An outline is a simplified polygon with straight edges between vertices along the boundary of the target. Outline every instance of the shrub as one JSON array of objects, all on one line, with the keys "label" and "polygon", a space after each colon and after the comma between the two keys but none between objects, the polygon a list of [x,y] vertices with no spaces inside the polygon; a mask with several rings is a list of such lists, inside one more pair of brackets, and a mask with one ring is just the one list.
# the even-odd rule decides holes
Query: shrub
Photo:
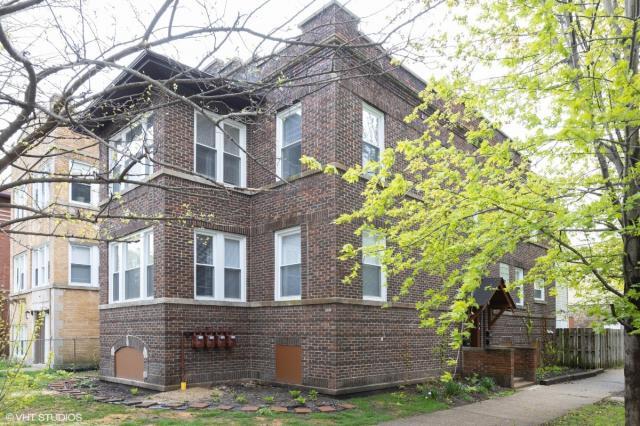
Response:
[{"label": "shrub", "polygon": [[318,391],[314,389],[312,389],[308,394],[308,396],[309,400],[313,401],[317,400],[318,396]]},{"label": "shrub", "polygon": [[273,396],[265,396],[263,399],[263,400],[265,403],[270,405],[274,403],[275,399]]},{"label": "shrub", "polygon": [[300,396],[298,396],[295,400],[299,405],[303,405],[303,407],[306,403],[306,399],[304,397]]},{"label": "shrub", "polygon": [[246,404],[248,401],[247,397],[243,394],[239,394],[235,397],[235,401],[239,403],[240,404]]},{"label": "shrub", "polygon": [[496,386],[495,380],[493,378],[484,376],[486,377],[483,377],[479,380],[478,385],[481,389],[483,389],[487,392],[489,392],[493,390]]},{"label": "shrub", "polygon": [[290,396],[295,399],[296,398],[297,398],[301,395],[301,391],[300,390],[296,390],[294,389],[289,391]]},{"label": "shrub", "polygon": [[140,390],[136,387],[133,387],[129,389],[131,395],[134,396],[138,395],[139,391]]},{"label": "shrub", "polygon": [[465,393],[465,387],[461,383],[451,380],[444,383],[444,390],[445,396],[450,398],[451,397],[459,396]]},{"label": "shrub", "polygon": [[267,407],[262,407],[257,410],[257,414],[261,416],[269,416],[273,415],[273,413],[271,409]]}]

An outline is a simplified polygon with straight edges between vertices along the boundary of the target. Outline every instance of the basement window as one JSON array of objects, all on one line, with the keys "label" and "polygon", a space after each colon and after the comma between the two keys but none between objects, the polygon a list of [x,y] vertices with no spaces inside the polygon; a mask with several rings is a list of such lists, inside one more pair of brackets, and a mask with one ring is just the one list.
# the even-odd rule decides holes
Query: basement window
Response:
[{"label": "basement window", "polygon": [[386,278],[382,266],[381,258],[382,258],[381,252],[385,247],[385,240],[369,230],[365,230],[362,234],[362,246],[363,250],[362,257],[363,264],[362,267],[363,299],[368,300],[387,301],[386,288]]},{"label": "basement window", "polygon": [[275,237],[276,258],[275,279],[275,300],[301,300],[301,234],[300,227],[296,227],[276,232]]},{"label": "basement window", "polygon": [[202,229],[195,231],[194,261],[194,298],[201,299],[235,301],[246,301],[246,237],[239,235],[231,234]]},{"label": "basement window", "polygon": [[211,180],[227,185],[237,187],[246,187],[246,126],[231,120],[223,120],[217,115],[210,113],[205,116],[199,112],[195,112],[194,139],[194,164],[195,172]]},{"label": "basement window", "polygon": [[153,284],[154,276],[153,253],[153,231],[149,229],[128,236],[121,242],[109,243],[109,268],[110,302],[116,302],[149,299],[154,297],[154,288]]}]

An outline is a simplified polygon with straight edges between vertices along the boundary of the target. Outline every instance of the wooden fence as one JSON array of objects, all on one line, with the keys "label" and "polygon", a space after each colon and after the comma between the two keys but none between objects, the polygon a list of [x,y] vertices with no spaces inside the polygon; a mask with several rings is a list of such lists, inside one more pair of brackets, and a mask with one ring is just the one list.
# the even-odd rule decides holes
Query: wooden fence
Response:
[{"label": "wooden fence", "polygon": [[624,331],[620,329],[606,329],[601,333],[596,333],[592,328],[575,328],[571,329],[556,329],[555,340],[555,348],[557,352],[557,360],[558,364],[572,367],[591,368],[608,368],[620,366],[624,363]]}]

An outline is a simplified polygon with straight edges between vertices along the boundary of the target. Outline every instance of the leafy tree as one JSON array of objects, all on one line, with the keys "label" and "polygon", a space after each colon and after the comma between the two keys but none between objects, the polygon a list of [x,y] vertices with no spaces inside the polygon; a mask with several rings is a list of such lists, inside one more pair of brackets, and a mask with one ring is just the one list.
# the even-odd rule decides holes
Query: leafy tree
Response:
[{"label": "leafy tree", "polygon": [[[340,217],[339,223],[354,221],[385,236],[388,246],[368,250],[382,250],[388,273],[408,273],[402,290],[407,291],[419,273],[440,274],[443,286],[430,291],[419,305],[424,325],[436,327],[441,334],[453,333],[455,347],[468,335],[467,314],[475,303],[471,295],[490,266],[524,242],[544,243],[549,250],[517,285],[543,280],[546,285],[561,281],[590,295],[599,316],[622,324],[626,332],[625,391],[627,425],[640,425],[640,77],[638,73],[640,1],[563,1],[473,1],[451,1],[441,22],[453,29],[423,42],[424,59],[447,68],[446,77],[432,79],[422,95],[422,104],[407,121],[422,120],[427,128],[419,139],[401,142],[396,149],[386,150],[379,164],[372,164],[363,172],[375,173],[366,185],[363,208]],[[521,131],[511,140],[494,129],[502,123],[516,123]],[[363,170],[357,167],[344,174],[344,179],[356,182]],[[361,249],[346,246],[344,257],[356,257]]]}]

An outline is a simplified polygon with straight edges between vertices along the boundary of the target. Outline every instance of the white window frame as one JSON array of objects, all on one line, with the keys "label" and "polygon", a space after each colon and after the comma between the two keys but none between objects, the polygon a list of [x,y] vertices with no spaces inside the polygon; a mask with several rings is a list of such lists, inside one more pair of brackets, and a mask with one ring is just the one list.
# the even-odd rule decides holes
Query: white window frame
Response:
[{"label": "white window frame", "polygon": [[[73,182],[69,182],[68,187],[68,199],[70,205],[75,205],[84,207],[97,205],[99,192],[97,184],[88,184],[90,187],[90,202],[86,203],[73,200],[72,197],[72,188],[74,184]],[[96,169],[90,165],[80,161],[74,160],[69,160],[69,176],[76,176],[73,170],[75,165],[86,169],[84,176],[88,177],[92,177]]]},{"label": "white window frame", "polygon": [[[50,203],[50,182],[38,182],[31,185],[32,186],[33,207],[41,210],[47,207]],[[33,173],[35,178],[44,178],[49,177],[51,170],[50,164],[49,160],[45,160],[40,167],[38,172]]]},{"label": "white window frame", "polygon": [[[50,265],[49,248],[48,244],[44,244],[40,246],[31,250],[31,278],[32,288],[40,288],[49,285],[49,269]],[[36,281],[36,269],[41,270],[42,274],[42,279],[40,282]],[[42,254],[42,265],[39,265],[35,260]]]},{"label": "white window frame", "polygon": [[[143,300],[150,300],[154,298],[154,295],[147,295],[147,261],[149,250],[148,245],[149,239],[145,235],[153,233],[153,228],[147,228],[128,235],[121,238],[122,241],[114,242],[110,243],[108,247],[109,267],[109,303],[116,303],[133,302]],[[126,258],[127,252],[125,242],[138,239],[142,242],[141,247],[139,267],[140,271],[140,297],[125,299],[125,286]],[[115,272],[113,268],[112,247],[117,247],[119,259],[119,283],[118,287],[119,291],[119,300],[113,301],[113,275]],[[154,279],[156,275],[155,272],[155,257],[154,260]],[[154,292],[155,290],[155,282],[154,284]]]},{"label": "white window frame", "polygon": [[[12,204],[19,205],[27,206],[27,201],[28,197],[27,188],[25,185],[21,185],[13,189]],[[13,208],[13,215],[14,219],[20,219],[24,218],[29,214],[28,210],[17,208]]]},{"label": "white window frame", "polygon": [[[544,302],[546,297],[545,292],[546,294],[544,283],[542,279],[536,279],[534,282],[534,301],[539,302]],[[540,290],[541,294],[542,297],[536,297],[536,291],[537,291]]]},{"label": "white window frame", "polygon": [[[237,186],[224,182],[224,139],[225,133],[223,130],[225,125],[231,126],[239,130],[240,140],[235,142],[240,146],[239,150],[240,166],[240,185],[236,187],[246,187],[246,170],[247,166],[246,155],[246,148],[247,130],[245,125],[236,121],[228,119],[221,120],[221,116],[208,111],[207,115],[212,120],[219,123],[214,130],[215,134],[214,147],[203,145],[216,151],[215,177],[213,178],[206,176],[205,177],[226,186],[233,187]],[[197,145],[199,145],[197,141],[197,118],[204,115],[194,109],[193,124],[193,171],[199,175],[204,176],[197,172]]]},{"label": "white window frame", "polygon": [[[519,307],[523,307],[525,303],[524,285],[523,284],[519,285],[514,289],[518,292],[518,297],[519,301],[515,304]],[[514,280],[517,281],[523,279],[525,274],[523,268],[518,267],[514,267]]]},{"label": "white window frame", "polygon": [[300,264],[302,265],[303,258],[302,241],[302,235],[300,226],[289,228],[275,232],[274,237],[275,259],[275,278],[274,299],[277,301],[282,301],[301,300],[303,287],[302,267],[301,270],[300,294],[291,296],[282,296],[281,293],[280,272],[281,264],[281,260],[282,238],[288,236],[298,234],[300,234],[301,239],[300,256]]},{"label": "white window frame", "polygon": [[[21,292],[27,289],[28,282],[28,278],[29,274],[27,273],[26,266],[27,252],[23,252],[18,254],[13,257],[13,292]],[[22,281],[19,286],[19,273],[23,274],[22,275]]]},{"label": "white window frame", "polygon": [[[364,119],[365,113],[369,113],[378,117],[380,125],[378,129],[378,138],[376,147],[379,149],[379,162],[382,158],[383,152],[385,148],[385,114],[381,111],[366,103],[367,102],[362,102],[362,120],[361,151],[361,162],[362,160],[362,152],[365,143],[372,145],[368,142],[365,142],[364,137]],[[364,161],[362,166],[365,166]]]},{"label": "white window frame", "polygon": [[[276,114],[276,170],[278,176],[283,176],[283,164],[282,160],[283,138],[283,130],[284,120],[289,116],[296,113],[299,113],[302,119],[302,104],[299,102],[294,105]],[[300,143],[302,148],[302,142],[303,138],[302,133],[302,128],[301,129],[301,138]],[[275,178],[279,181],[281,179]],[[302,120],[300,125],[302,126]],[[301,156],[302,154],[302,149],[301,150]]]},{"label": "white window frame", "polygon": [[[151,141],[149,158],[150,164],[146,164],[142,163],[145,168],[145,175],[125,175],[125,179],[137,181],[143,181],[153,173],[154,165],[152,161],[155,142],[155,130],[154,132],[155,120],[153,126],[149,127],[149,119],[153,113],[147,113],[137,117],[127,125],[121,129],[113,136],[109,138],[111,144],[117,146],[119,142],[126,144],[126,134],[140,124],[144,127],[144,132],[151,130]],[[108,158],[109,176],[115,179],[114,169],[114,165],[117,161],[122,162],[121,166],[127,166],[131,158],[134,153],[128,152],[124,154],[113,149],[109,148]],[[135,184],[126,182],[119,182],[120,187],[118,191],[113,190],[114,183],[109,184],[109,193],[122,193],[136,186]],[[140,161],[144,162],[145,158]]]},{"label": "white window frame", "polygon": [[[383,267],[380,254],[365,254],[364,250],[365,248],[365,238],[366,234],[374,234],[373,232],[365,229],[362,233],[362,238],[361,238],[363,250],[362,257],[362,263],[363,267],[366,264],[380,267],[380,296],[373,296],[364,294],[364,272],[361,273],[362,279],[362,288],[363,300],[380,301],[387,302],[387,295],[386,274]],[[378,257],[377,263],[366,263],[365,260],[366,257]],[[382,248],[386,248],[386,240],[384,237],[376,239],[380,240],[378,244],[382,244]]]},{"label": "white window frame", "polygon": [[[195,229],[194,234],[193,257],[193,289],[194,299],[203,300],[231,301],[242,302],[246,302],[246,277],[247,273],[246,264],[246,236],[205,229]],[[202,235],[212,237],[213,253],[214,283],[213,296],[207,296],[197,295],[197,235]],[[225,284],[224,278],[225,262],[225,239],[237,240],[240,244],[240,269],[241,273],[240,286],[240,298],[228,298],[224,296]]]},{"label": "white window frame", "polygon": [[[99,254],[98,247],[94,245],[80,243],[71,241],[68,245],[68,280],[69,284],[73,286],[96,287],[99,285],[98,279],[99,263]],[[73,246],[78,247],[90,248],[90,253],[91,283],[85,283],[73,282],[71,277],[72,277],[71,271],[72,267],[72,251]]]},{"label": "white window frame", "polygon": [[11,329],[11,339],[13,342],[11,352],[11,356],[15,358],[23,358],[27,352],[27,348],[29,343],[27,335],[27,325],[21,321],[16,324],[12,324]]}]

